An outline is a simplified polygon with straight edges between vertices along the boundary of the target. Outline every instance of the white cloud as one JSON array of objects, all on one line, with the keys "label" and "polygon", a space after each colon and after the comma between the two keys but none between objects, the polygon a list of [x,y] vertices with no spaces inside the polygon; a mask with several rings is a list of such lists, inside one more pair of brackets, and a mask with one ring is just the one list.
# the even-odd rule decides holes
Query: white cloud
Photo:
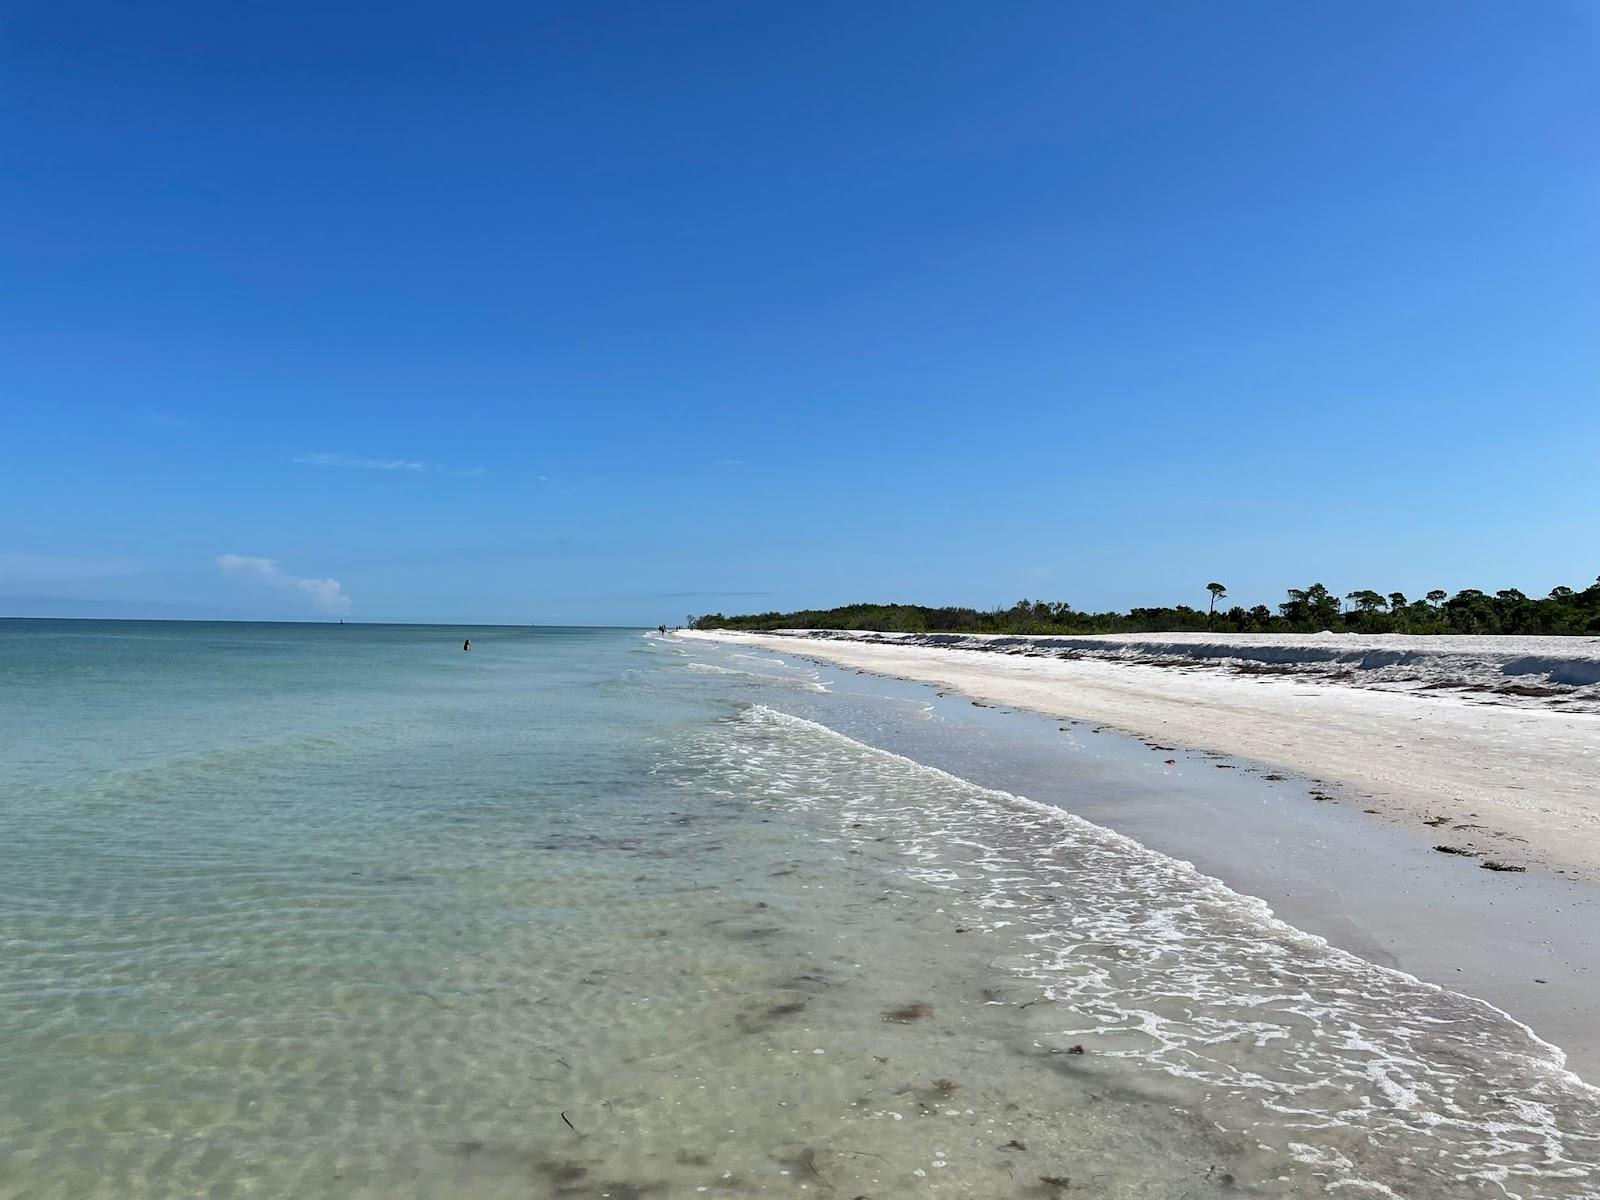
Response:
[{"label": "white cloud", "polygon": [[292,461],[302,465],[351,469],[387,471],[405,471],[420,472],[428,469],[424,463],[402,460],[391,460],[332,453],[314,453],[295,457]]},{"label": "white cloud", "polygon": [[442,465],[402,459],[384,459],[336,453],[310,453],[294,457],[291,461],[301,465],[345,469],[391,472],[435,473],[464,478],[479,478],[488,474],[487,470],[481,467],[467,468],[455,468]]},{"label": "white cloud", "polygon": [[225,575],[252,580],[278,589],[296,592],[305,598],[318,611],[329,613],[344,613],[350,610],[351,598],[343,592],[338,581],[331,578],[317,579],[296,577],[284,573],[274,559],[226,554],[217,557],[214,562]]}]

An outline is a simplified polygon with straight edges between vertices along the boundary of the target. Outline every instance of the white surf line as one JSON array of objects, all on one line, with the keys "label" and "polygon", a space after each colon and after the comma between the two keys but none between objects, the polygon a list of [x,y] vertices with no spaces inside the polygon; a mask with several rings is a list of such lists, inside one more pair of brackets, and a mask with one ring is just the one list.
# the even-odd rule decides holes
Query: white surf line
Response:
[{"label": "white surf line", "polygon": [[[1180,919],[1204,920],[1194,906],[1226,912],[1219,954],[1238,937],[1228,933],[1228,922],[1240,919],[1259,932],[1251,936],[1254,952],[1287,973],[1285,1019],[1316,1015],[1317,1040],[1300,1044],[1342,1078],[1366,1078],[1388,1101],[1342,1114],[1387,1139],[1428,1135],[1430,1130],[1455,1130],[1450,1148],[1434,1147],[1435,1156],[1461,1155],[1459,1179],[1530,1184],[1528,1161],[1517,1165],[1528,1146],[1510,1133],[1536,1134],[1545,1144],[1543,1166],[1533,1173],[1556,1185],[1590,1178],[1596,1108],[1600,1091],[1568,1069],[1564,1052],[1503,1009],[1474,996],[1362,958],[1276,917],[1266,902],[1237,891],[1189,863],[1057,807],[971,781],[914,759],[867,744],[822,724],[757,703],[745,716],[756,724],[801,731],[881,763],[892,763],[950,787],[950,809],[932,808],[950,819],[899,850],[917,859],[921,867],[906,867],[907,877],[954,894],[971,895],[967,871],[941,871],[940,841],[991,851],[965,865],[987,874],[988,883],[1004,892],[1017,879],[993,874],[999,869],[1066,873],[1062,881],[1082,874],[1091,911],[1103,874],[1127,884],[1126,861],[1151,887],[1145,894],[1158,913],[1165,902]],[[1250,1016],[1232,1013],[1226,963],[1218,962],[1225,975],[1213,980],[1184,978],[1203,988],[1194,999],[1220,1009],[1197,1030],[1169,1029],[1172,1053],[1102,1046],[1098,1052],[1116,1058],[1149,1059],[1150,1067],[1224,1088],[1240,1103],[1265,1102],[1271,1112],[1294,1113],[1261,1096],[1267,1077],[1227,1056],[1209,1059],[1204,1048],[1216,1040],[1215,1021],[1231,1027]],[[1103,1002],[1123,1005],[1125,1017],[1140,1017],[1138,978],[1105,984],[1096,970],[1079,980],[1070,970],[1057,981],[1056,970],[1065,966],[1073,942],[1084,936],[1082,907],[1073,907],[1074,920],[1056,930],[1045,920],[1029,939],[1060,956],[1012,967],[1076,1011],[1081,1001],[1091,1016]],[[764,751],[758,746],[736,758],[759,774],[767,762],[776,762],[785,784],[774,800],[811,807],[832,792],[830,771],[824,766],[820,794],[808,801],[804,761],[778,745]],[[1487,1032],[1502,1021],[1507,1043],[1481,1044],[1471,1029],[1458,1034],[1474,1052],[1463,1054],[1461,1046],[1437,1059],[1427,1047],[1454,1022],[1451,1012],[1478,1012]],[[847,787],[838,818],[848,830],[892,815],[888,799],[868,790],[854,798]],[[1486,1061],[1500,1057],[1510,1092],[1496,1095],[1488,1077],[1452,1069],[1481,1057]],[[1307,1165],[1355,1172],[1361,1167],[1338,1154],[1330,1159],[1292,1142],[1279,1146]],[[1127,914],[1115,899],[1107,911],[1112,922],[1132,920],[1125,931],[1137,941],[1153,929],[1140,913]],[[1030,850],[988,835],[1004,828],[1025,829],[1031,826],[1046,836]],[[1129,1033],[1124,1021],[1104,1026],[1072,1027],[1049,1036],[1060,1039]],[[1014,910],[1018,905],[992,889],[975,901],[987,908]],[[1290,1105],[1305,1081],[1290,1080],[1267,1089]],[[1365,1037],[1375,1016],[1399,1041],[1372,1042]],[[1496,1103],[1477,1115],[1460,1108],[1464,1097]],[[1416,1020],[1384,1025],[1384,1003],[1394,1006],[1390,1016],[1413,1012]],[[1343,1049],[1374,1054],[1372,1063],[1343,1061]],[[1357,1175],[1328,1186],[1383,1187]],[[1167,996],[1159,962],[1152,995]],[[1334,991],[1301,994],[1294,989],[1316,986],[1319,979]],[[1103,936],[1091,919],[1089,938]],[[1054,863],[1052,845],[1065,857]],[[1378,1006],[1370,1011],[1362,1008],[1363,1000]],[[1161,928],[1153,936],[1164,945]],[[1027,919],[1040,924],[1042,913]],[[1200,954],[1203,963],[1217,956]]]},{"label": "white surf line", "polygon": [[1435,692],[1391,692],[1278,676],[1238,675],[1216,671],[1181,671],[1119,661],[1030,657],[934,647],[721,632],[680,635],[759,646],[824,663],[937,685],[987,703],[1099,722],[1130,734],[1244,758],[1337,785],[1414,830],[1429,821],[1470,828],[1442,831],[1437,840],[1484,858],[1540,868],[1566,877],[1600,882],[1600,714],[1546,711],[1475,703]]}]

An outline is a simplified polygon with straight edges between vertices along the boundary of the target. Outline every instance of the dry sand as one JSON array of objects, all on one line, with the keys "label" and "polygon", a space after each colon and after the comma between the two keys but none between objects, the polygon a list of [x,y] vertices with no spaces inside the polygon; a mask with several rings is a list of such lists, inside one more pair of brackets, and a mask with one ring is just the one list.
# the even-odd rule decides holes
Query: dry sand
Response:
[{"label": "dry sand", "polygon": [[[1490,861],[1543,870],[1569,878],[1600,881],[1600,713],[1492,702],[1482,691],[1378,690],[1323,677],[1171,668],[1115,653],[1066,659],[879,640],[718,633],[686,635],[753,644],[855,669],[935,684],[983,702],[1096,721],[1140,737],[1247,758],[1342,788],[1378,815],[1411,827],[1432,826],[1438,842]],[[1528,642],[1559,643],[1561,639],[1523,639]]]}]

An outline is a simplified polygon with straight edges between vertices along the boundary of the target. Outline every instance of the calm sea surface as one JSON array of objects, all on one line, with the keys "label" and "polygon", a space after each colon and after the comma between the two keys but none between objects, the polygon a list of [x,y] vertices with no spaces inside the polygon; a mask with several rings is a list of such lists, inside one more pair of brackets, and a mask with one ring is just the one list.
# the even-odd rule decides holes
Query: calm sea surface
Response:
[{"label": "calm sea surface", "polygon": [[916,698],[765,653],[596,630],[0,621],[0,1197],[680,1197],[709,1196],[1189,1197],[1236,1196],[1572,1197],[1600,1195],[1600,1096],[1562,1069],[1559,1053],[1497,1010],[1331,949],[1189,867],[1063,812],[921,764],[918,746],[980,762],[984,736]]}]

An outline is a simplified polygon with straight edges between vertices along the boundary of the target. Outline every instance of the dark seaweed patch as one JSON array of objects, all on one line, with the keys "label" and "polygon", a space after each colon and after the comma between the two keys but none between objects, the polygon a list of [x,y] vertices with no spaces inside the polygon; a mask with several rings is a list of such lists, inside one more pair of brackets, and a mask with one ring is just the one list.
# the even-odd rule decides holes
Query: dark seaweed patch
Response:
[{"label": "dark seaweed patch", "polygon": [[782,1019],[802,1013],[807,1007],[806,1000],[793,1000],[774,1003],[754,1014],[739,1014],[735,1019],[740,1031],[748,1035],[756,1035],[770,1032]]},{"label": "dark seaweed patch", "polygon": [[767,939],[781,932],[781,927],[775,926],[761,926],[731,931],[727,935],[730,939],[738,941],[759,941]]},{"label": "dark seaweed patch", "polygon": [[808,1174],[816,1179],[830,1191],[834,1190],[833,1186],[822,1174],[816,1164],[817,1151],[813,1148],[807,1147],[788,1157],[774,1156],[774,1160],[781,1166],[801,1175]]},{"label": "dark seaweed patch", "polygon": [[543,1162],[537,1165],[538,1172],[558,1186],[568,1186],[580,1182],[588,1177],[589,1169],[573,1160]]},{"label": "dark seaweed patch", "polygon": [[931,1015],[933,1009],[924,1002],[918,1001],[900,1007],[883,1011],[882,1016],[885,1021],[900,1023],[909,1023],[923,1019]]}]

